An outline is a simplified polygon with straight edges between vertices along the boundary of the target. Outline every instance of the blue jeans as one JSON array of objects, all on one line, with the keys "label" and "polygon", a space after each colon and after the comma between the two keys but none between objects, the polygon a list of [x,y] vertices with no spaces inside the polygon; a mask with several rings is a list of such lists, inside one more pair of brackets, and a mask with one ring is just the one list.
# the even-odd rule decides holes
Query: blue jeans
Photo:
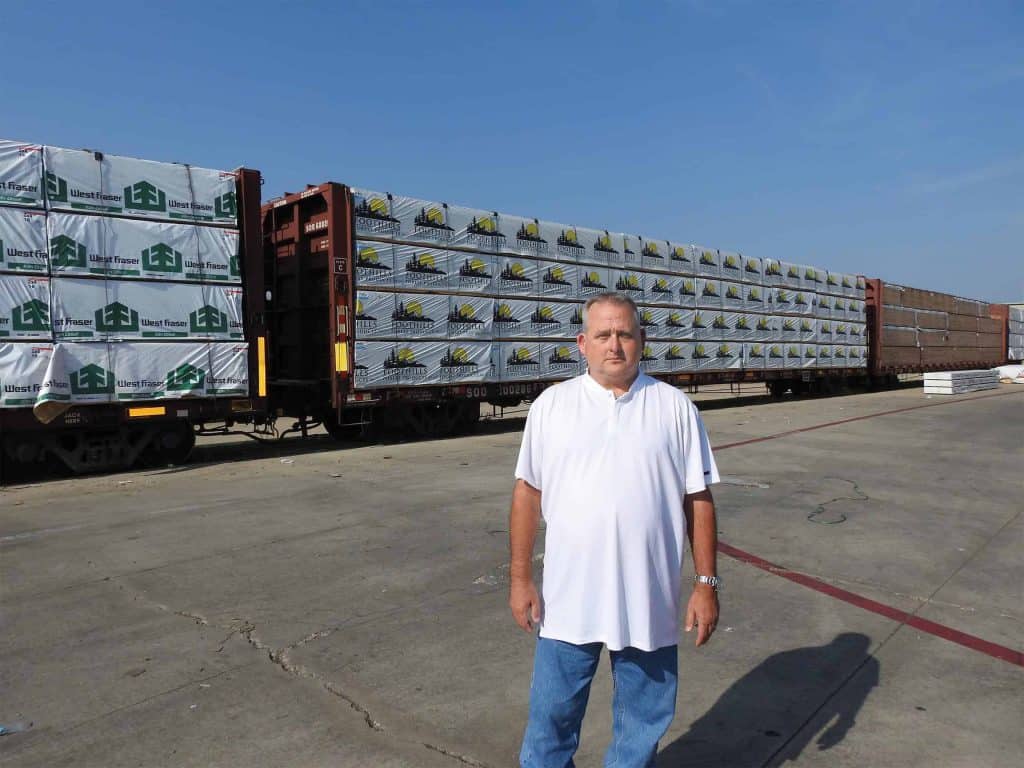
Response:
[{"label": "blue jeans", "polygon": [[[594,643],[579,645],[538,637],[530,695],[529,718],[520,755],[521,768],[574,768],[573,756],[578,748],[580,730],[589,695],[590,685],[598,664],[603,644]],[[630,647],[609,652],[614,686],[612,739],[605,756],[605,768],[647,768],[654,765],[658,742],[668,728],[674,716],[677,685],[678,647],[674,645],[647,652]]]}]

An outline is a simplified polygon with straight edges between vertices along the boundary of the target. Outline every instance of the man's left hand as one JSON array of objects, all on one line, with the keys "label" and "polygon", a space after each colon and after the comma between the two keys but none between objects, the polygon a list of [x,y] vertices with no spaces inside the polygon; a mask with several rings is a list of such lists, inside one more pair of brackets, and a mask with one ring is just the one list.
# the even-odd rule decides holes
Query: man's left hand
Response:
[{"label": "man's left hand", "polygon": [[690,632],[696,625],[697,631],[695,645],[699,647],[705,644],[710,638],[716,628],[719,615],[719,607],[717,591],[708,585],[696,584],[687,605],[685,624],[685,631]]}]

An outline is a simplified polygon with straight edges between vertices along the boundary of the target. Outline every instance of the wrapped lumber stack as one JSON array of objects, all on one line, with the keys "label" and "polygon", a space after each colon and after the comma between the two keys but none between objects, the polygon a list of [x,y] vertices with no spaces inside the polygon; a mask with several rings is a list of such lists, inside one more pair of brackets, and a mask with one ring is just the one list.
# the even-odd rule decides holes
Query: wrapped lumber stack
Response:
[{"label": "wrapped lumber stack", "polygon": [[808,265],[764,259],[687,243],[570,225],[355,188],[352,192],[356,234],[356,380],[359,387],[460,382],[567,378],[586,370],[574,340],[581,328],[583,306],[588,297],[611,290],[626,294],[637,302],[646,336],[641,365],[649,373],[810,368],[866,368],[867,350],[864,278]]},{"label": "wrapped lumber stack", "polygon": [[1000,321],[991,317],[989,304],[942,293],[885,283],[882,292],[880,354],[885,367],[891,370],[908,369],[938,369],[965,365],[996,365],[1002,362],[1003,348],[1003,327]]},{"label": "wrapped lumber stack", "polygon": [[924,377],[924,394],[960,394],[998,388],[999,384],[999,374],[997,370],[969,370],[934,372],[925,372]]},{"label": "wrapped lumber stack", "polygon": [[1009,306],[1008,337],[1008,358],[1013,361],[1024,361],[1024,304],[1018,304]]},{"label": "wrapped lumber stack", "polygon": [[205,396],[229,396],[247,392],[247,352],[243,331],[243,295],[239,265],[235,174],[182,165],[0,140],[0,407],[26,407]]}]

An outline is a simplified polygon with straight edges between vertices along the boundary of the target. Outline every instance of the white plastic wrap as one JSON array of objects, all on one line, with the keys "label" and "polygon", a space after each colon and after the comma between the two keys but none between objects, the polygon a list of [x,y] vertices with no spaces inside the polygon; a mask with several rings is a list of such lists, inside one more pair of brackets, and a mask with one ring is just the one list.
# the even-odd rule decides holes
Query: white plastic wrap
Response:
[{"label": "white plastic wrap", "polygon": [[354,381],[357,389],[378,387],[395,384],[394,380],[385,381],[385,370],[383,364],[393,352],[394,346],[393,342],[357,340],[354,344]]},{"label": "white plastic wrap", "polygon": [[550,229],[542,226],[542,222],[535,218],[530,218],[500,213],[499,218],[502,230],[505,235],[500,244],[501,253],[517,254],[527,256],[541,257],[554,256],[555,242],[551,237]]},{"label": "white plastic wrap", "polygon": [[394,326],[394,317],[397,305],[394,293],[371,291],[359,289],[356,296],[355,325],[356,339],[367,339],[393,337],[395,333]]},{"label": "white plastic wrap", "polygon": [[35,407],[47,403],[72,404],[107,403],[113,400],[116,387],[116,378],[109,343],[59,343],[54,346]]},{"label": "white plastic wrap", "polygon": [[766,366],[766,346],[760,342],[749,342],[743,344],[743,351],[744,367],[749,370],[764,370]]},{"label": "white plastic wrap", "polygon": [[0,272],[35,273],[46,274],[48,267],[48,255],[46,229],[46,215],[41,211],[0,207]]},{"label": "white plastic wrap", "polygon": [[492,293],[496,292],[496,277],[498,272],[497,257],[493,255],[478,253],[468,253],[452,251],[449,255],[449,290],[455,292]]},{"label": "white plastic wrap", "polygon": [[109,344],[108,355],[111,370],[115,373],[113,400],[149,400],[154,399],[208,396],[208,388],[215,388],[211,376],[211,358],[210,345],[206,343],[168,343],[122,342]]},{"label": "white plastic wrap", "polygon": [[711,278],[697,278],[697,289],[696,306],[703,309],[718,310],[722,309],[722,285],[720,280]]},{"label": "white plastic wrap", "polygon": [[0,340],[5,341],[9,339],[27,339],[48,340],[52,339],[52,330],[50,312],[50,280],[45,277],[0,274]]},{"label": "white plastic wrap", "polygon": [[639,309],[641,328],[646,334],[648,338],[671,338],[665,325],[669,310],[661,307],[641,306]]},{"label": "white plastic wrap", "polygon": [[765,368],[771,370],[777,370],[785,368],[785,345],[780,342],[770,342],[765,345],[767,349],[765,363]]},{"label": "white plastic wrap", "polygon": [[515,342],[503,342],[500,346],[500,354],[499,361],[501,381],[511,381],[529,379],[538,379],[541,375],[541,361],[540,357],[541,345],[534,342],[519,341]]},{"label": "white plastic wrap", "polygon": [[813,316],[815,312],[817,297],[815,293],[804,291],[796,291],[793,297],[792,311],[798,314],[808,316]]},{"label": "white plastic wrap", "polygon": [[540,344],[541,377],[545,379],[562,379],[571,378],[580,374],[585,370],[586,363],[579,351],[577,344],[573,341],[561,341],[553,343],[544,343]]},{"label": "white plastic wrap", "polygon": [[433,339],[446,338],[448,334],[449,298],[447,294],[421,293],[400,293],[395,295],[395,307],[392,317],[393,332],[396,337],[404,339]]},{"label": "white plastic wrap", "polygon": [[776,285],[790,289],[790,291],[801,289],[803,287],[802,278],[802,271],[800,266],[796,264],[787,262],[780,262],[781,276],[776,280]]},{"label": "white plastic wrap", "polygon": [[538,265],[539,287],[540,295],[546,297],[557,297],[569,299],[575,298],[579,279],[577,265],[562,262],[540,261]]},{"label": "white plastic wrap", "polygon": [[536,302],[535,307],[530,316],[529,329],[530,336],[537,337],[553,337],[568,338],[573,335],[570,326],[570,320],[575,309],[573,304],[540,300]]},{"label": "white plastic wrap", "polygon": [[491,338],[494,307],[495,299],[482,297],[449,296],[448,332],[450,338],[470,338],[487,339]]},{"label": "white plastic wrap", "polygon": [[757,338],[756,329],[756,316],[745,312],[731,313],[731,324],[732,332],[730,338],[734,340],[743,341],[752,341]]},{"label": "white plastic wrap", "polygon": [[621,243],[621,259],[618,263],[624,268],[633,268],[641,266],[642,253],[641,255],[642,242],[639,236],[623,233],[618,236]]},{"label": "white plastic wrap", "polygon": [[181,283],[148,283],[87,278],[54,278],[51,283],[54,335],[57,340],[136,340],[152,338],[209,339],[229,340],[242,338],[242,292],[240,288]]},{"label": "white plastic wrap", "polygon": [[693,351],[693,347],[692,343],[674,341],[666,344],[665,359],[669,366],[668,371],[675,373],[686,372],[696,370],[695,362],[692,355]]},{"label": "white plastic wrap", "polygon": [[357,235],[376,237],[390,239],[398,239],[401,234],[401,225],[399,219],[393,215],[392,196],[386,193],[353,188],[351,192],[352,198],[354,225]]},{"label": "white plastic wrap", "polygon": [[674,308],[666,310],[663,328],[663,334],[668,338],[681,340],[691,338],[692,332],[693,317],[695,310],[691,309],[680,309]]},{"label": "white plastic wrap", "polygon": [[246,396],[249,392],[248,364],[249,358],[249,345],[245,343],[225,343],[213,342],[209,344],[211,370],[206,385],[206,395],[214,397]]},{"label": "white plastic wrap", "polygon": [[712,315],[711,326],[711,338],[720,341],[733,340],[733,326],[732,328],[733,313],[729,312],[717,312]]},{"label": "white plastic wrap", "polygon": [[834,340],[833,330],[834,326],[834,321],[820,319],[816,321],[816,341],[820,344],[831,345]]},{"label": "white plastic wrap", "polygon": [[775,287],[784,285],[784,279],[785,272],[783,263],[776,259],[765,258],[763,261],[764,286],[769,287]]},{"label": "white plastic wrap", "polygon": [[701,309],[697,309],[692,313],[690,338],[697,340],[706,340],[714,337],[713,328],[713,323],[716,313]]},{"label": "white plastic wrap", "polygon": [[584,251],[578,255],[577,260],[582,267],[587,265],[606,266],[618,266],[621,261],[621,254],[618,250],[615,237],[609,231],[590,229],[581,227],[576,228],[577,238],[584,247]]},{"label": "white plastic wrap", "polygon": [[355,278],[357,287],[392,287],[395,283],[395,258],[394,245],[390,243],[360,240],[356,242],[355,248],[356,254],[356,271]]},{"label": "white plastic wrap", "polygon": [[63,276],[84,275],[103,275],[113,277],[143,277],[153,279],[179,281],[188,280],[236,283],[241,279],[238,264],[238,232],[234,230],[177,223],[113,218],[54,212],[47,216],[52,271]]},{"label": "white plastic wrap", "polygon": [[717,370],[737,370],[742,369],[743,365],[742,351],[744,346],[727,340],[714,345],[714,362],[712,367]]},{"label": "white plastic wrap", "polygon": [[720,251],[720,275],[722,279],[737,282],[743,279],[743,260],[741,255],[737,253],[728,251]]},{"label": "white plastic wrap", "polygon": [[232,173],[106,154],[46,146],[44,150],[46,173],[47,204],[54,210],[77,211],[82,210],[144,218],[173,219],[230,224],[237,224],[237,208],[235,196],[235,177]]},{"label": "white plastic wrap", "polygon": [[614,271],[604,267],[591,266],[587,266],[581,267],[579,271],[579,285],[578,296],[585,299],[590,296],[609,291],[612,285],[611,278],[611,273]]},{"label": "white plastic wrap", "polygon": [[755,312],[759,313],[767,311],[767,300],[770,289],[757,285],[746,285],[744,288],[744,309],[750,312]]},{"label": "white plastic wrap", "polygon": [[742,281],[759,286],[764,285],[764,263],[762,259],[751,257],[743,257],[743,270]]},{"label": "white plastic wrap", "polygon": [[426,201],[408,197],[394,196],[391,201],[393,217],[399,221],[401,239],[425,245],[434,245],[442,248],[452,241],[455,231],[449,220],[448,206],[444,203]]},{"label": "white plastic wrap", "polygon": [[449,343],[440,339],[439,341],[403,341],[395,342],[390,351],[381,364],[382,372],[381,377],[386,384],[406,386],[415,385],[426,385],[442,383],[441,362],[449,352]]},{"label": "white plastic wrap", "polygon": [[746,308],[746,300],[744,296],[746,286],[738,282],[722,280],[722,308],[729,310],[741,310]]},{"label": "white plastic wrap", "polygon": [[646,239],[640,238],[641,254],[641,265],[644,269],[660,271],[664,271],[668,269],[668,259],[667,242],[650,239]]},{"label": "white plastic wrap", "polygon": [[538,295],[539,271],[539,265],[537,261],[527,258],[515,256],[500,256],[497,261],[498,267],[497,285],[499,296],[534,296]]},{"label": "white plastic wrap", "polygon": [[644,344],[641,355],[640,366],[643,371],[648,374],[661,373],[666,373],[671,371],[671,362],[665,357],[670,346],[668,342],[661,342],[649,341]]},{"label": "white plastic wrap", "polygon": [[833,305],[838,301],[843,301],[827,294],[821,294],[818,298],[814,314],[818,319],[832,319]]},{"label": "white plastic wrap", "polygon": [[716,279],[721,277],[719,254],[716,250],[695,245],[694,249],[697,255],[697,264],[696,275]]},{"label": "white plastic wrap", "polygon": [[0,204],[37,207],[43,206],[42,173],[42,146],[0,139]]},{"label": "white plastic wrap", "polygon": [[537,306],[537,302],[533,300],[507,299],[497,299],[493,305],[493,314],[492,333],[495,338],[528,338],[534,336],[531,326],[531,318]]},{"label": "white plastic wrap", "polygon": [[[814,368],[818,367],[817,356],[817,345],[811,344],[803,344],[795,346],[796,353],[800,359],[794,364],[788,364],[787,367],[806,368]],[[787,345],[787,359],[792,360],[794,345]]]},{"label": "white plastic wrap", "polygon": [[397,245],[394,251],[395,266],[394,275],[395,287],[401,289],[415,289],[446,292],[448,287],[448,252],[442,249],[419,246]]},{"label": "white plastic wrap", "polygon": [[611,270],[610,277],[614,290],[628,296],[637,302],[645,300],[645,293],[644,288],[645,274],[639,270],[633,269],[627,269],[623,270]]},{"label": "white plastic wrap", "polygon": [[49,343],[6,343],[0,343],[0,408],[33,407],[43,387],[53,350],[53,345]]},{"label": "white plastic wrap", "polygon": [[684,277],[678,293],[678,304],[683,308],[694,308],[698,306],[697,302],[700,279],[692,277]]},{"label": "white plastic wrap", "polygon": [[454,342],[448,345],[447,351],[439,363],[439,371],[442,382],[449,383],[480,382],[497,380],[497,371],[492,358],[494,347],[490,342]]},{"label": "white plastic wrap", "polygon": [[832,347],[832,367],[837,368],[844,368],[848,367],[847,354],[849,347],[837,344]]},{"label": "white plastic wrap", "polygon": [[652,303],[672,305],[678,305],[679,292],[683,284],[684,277],[661,274],[644,273],[644,287],[647,300]]},{"label": "white plastic wrap", "polygon": [[825,272],[816,267],[808,265],[804,265],[801,269],[801,279],[799,288],[803,291],[816,293],[824,289],[826,277]]}]

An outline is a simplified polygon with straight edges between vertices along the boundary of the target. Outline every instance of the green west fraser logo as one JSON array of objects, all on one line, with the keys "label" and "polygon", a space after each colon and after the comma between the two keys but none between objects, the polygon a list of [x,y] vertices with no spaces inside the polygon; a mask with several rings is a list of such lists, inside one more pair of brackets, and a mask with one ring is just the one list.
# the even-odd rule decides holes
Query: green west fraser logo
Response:
[{"label": "green west fraser logo", "polygon": [[98,331],[107,332],[139,332],[139,313],[121,302],[113,302],[95,312],[95,326]]},{"label": "green west fraser logo", "polygon": [[50,322],[49,309],[45,303],[37,299],[33,299],[13,309],[12,314],[12,326],[15,331],[48,331]]},{"label": "green west fraser logo", "polygon": [[167,200],[166,193],[147,181],[142,180],[123,188],[126,209],[150,212],[167,212]]},{"label": "green west fraser logo", "polygon": [[66,180],[50,172],[46,172],[46,193],[47,197],[50,202],[68,202],[68,186]]},{"label": "green west fraser logo", "polygon": [[206,333],[226,333],[228,328],[228,322],[226,313],[211,305],[205,305],[189,314],[190,331],[195,334]]},{"label": "green west fraser logo", "polygon": [[206,375],[203,370],[187,363],[185,363],[168,372],[166,379],[166,389],[169,391],[191,391],[204,388]]},{"label": "green west fraser logo", "polygon": [[70,374],[70,382],[72,394],[79,395],[90,395],[113,394],[115,386],[115,380],[114,373],[95,364],[89,364]]},{"label": "green west fraser logo", "polygon": [[146,271],[173,274],[182,272],[183,266],[182,253],[163,243],[158,243],[142,250],[141,254],[143,267]]},{"label": "green west fraser logo", "polygon": [[58,235],[50,240],[50,255],[53,266],[69,268],[85,268],[87,264],[87,251],[86,246],[65,235]]},{"label": "green west fraser logo", "polygon": [[229,191],[217,197],[214,202],[215,216],[219,218],[237,218],[237,206],[236,195],[234,191]]}]

